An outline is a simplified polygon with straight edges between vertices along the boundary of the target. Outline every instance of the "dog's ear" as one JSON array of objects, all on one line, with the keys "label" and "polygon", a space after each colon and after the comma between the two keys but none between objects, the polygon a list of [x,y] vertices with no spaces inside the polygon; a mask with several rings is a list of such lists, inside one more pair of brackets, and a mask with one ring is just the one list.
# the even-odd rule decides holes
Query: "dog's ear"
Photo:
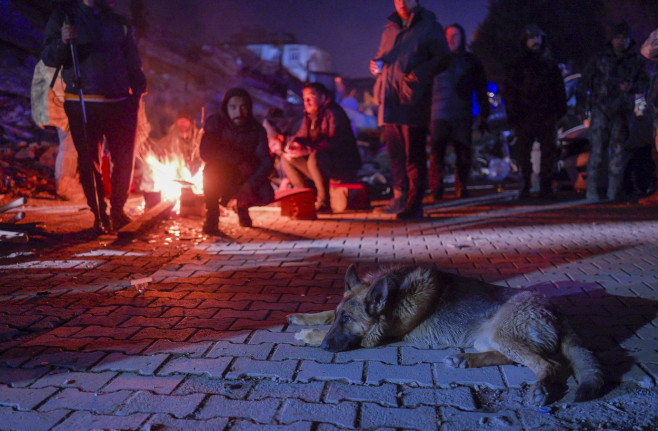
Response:
[{"label": "dog's ear", "polygon": [[384,277],[376,281],[370,289],[365,299],[366,311],[370,316],[377,316],[382,314],[386,306],[389,293],[388,281],[386,277]]},{"label": "dog's ear", "polygon": [[356,267],[352,264],[348,268],[346,272],[344,281],[345,287],[345,292],[350,291],[358,285],[362,283],[356,271]]}]

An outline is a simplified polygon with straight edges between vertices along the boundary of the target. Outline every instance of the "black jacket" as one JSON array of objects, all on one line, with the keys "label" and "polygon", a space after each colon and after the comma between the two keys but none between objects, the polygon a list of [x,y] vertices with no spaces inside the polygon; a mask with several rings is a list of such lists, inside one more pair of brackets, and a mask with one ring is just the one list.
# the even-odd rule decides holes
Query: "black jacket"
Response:
[{"label": "black jacket", "polygon": [[374,89],[374,96],[379,106],[378,117],[378,124],[397,124],[427,127],[430,119],[431,97],[431,89],[434,76],[448,67],[450,60],[450,53],[442,27],[437,21],[434,13],[420,6],[417,6],[407,26],[403,27],[402,22],[397,12],[392,13],[388,18],[375,59],[383,61],[384,65],[382,72],[377,78]]},{"label": "black jacket", "polygon": [[488,117],[490,110],[487,93],[487,80],[483,65],[473,54],[465,51],[451,55],[452,60],[449,68],[434,78],[432,102],[432,120],[443,120],[472,119],[473,96],[474,92],[480,109],[480,115],[484,118]]},{"label": "black jacket", "polygon": [[525,48],[524,54],[513,63],[507,67],[503,84],[503,95],[509,123],[513,126],[525,124],[552,124],[566,114],[566,93],[562,75],[556,62],[546,56],[541,52],[537,54]]},{"label": "black jacket", "polygon": [[233,182],[250,184],[254,190],[269,182],[269,176],[273,169],[273,161],[269,153],[267,136],[264,128],[251,114],[245,126],[238,127],[228,118],[226,106],[230,98],[237,95],[247,98],[249,105],[249,112],[251,113],[251,98],[246,91],[239,89],[230,89],[224,96],[219,113],[208,118],[205,124],[199,150],[201,159],[206,163],[204,170],[204,176],[212,177],[213,181],[226,183]]},{"label": "black jacket", "polygon": [[[99,95],[111,98],[125,97],[130,95],[139,96],[146,92],[146,80],[133,35],[128,20],[109,10],[96,11],[81,3],[71,12],[78,36],[76,42],[79,60],[81,80],[80,84],[85,95]],[[66,84],[66,93],[79,94],[79,89],[74,84],[74,74],[72,56],[70,46],[61,41],[61,28],[66,19],[62,11],[56,11],[49,19],[44,34],[44,47],[41,57],[45,64],[52,67],[62,66],[62,76]]]}]

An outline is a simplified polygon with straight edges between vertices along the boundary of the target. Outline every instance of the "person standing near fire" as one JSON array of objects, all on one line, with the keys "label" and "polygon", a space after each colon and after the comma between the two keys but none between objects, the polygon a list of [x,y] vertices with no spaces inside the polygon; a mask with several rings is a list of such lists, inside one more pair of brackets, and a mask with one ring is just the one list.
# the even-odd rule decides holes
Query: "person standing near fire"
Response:
[{"label": "person standing near fire", "polygon": [[203,174],[204,193],[207,213],[202,232],[211,235],[219,235],[219,204],[226,205],[231,199],[236,198],[239,224],[244,227],[252,227],[252,222],[248,209],[252,206],[266,205],[274,200],[274,193],[268,178],[273,168],[273,162],[269,151],[266,130],[253,116],[252,98],[246,90],[241,88],[230,88],[223,97],[219,113],[213,115],[207,119],[200,145],[200,157],[205,163]]},{"label": "person standing near fire", "polygon": [[[89,206],[95,216],[94,229],[103,231],[117,230],[131,221],[124,211],[133,175],[135,152],[135,137],[139,104],[142,95],[146,93],[146,80],[131,27],[126,19],[112,11],[116,0],[97,0],[61,1],[55,2],[62,6],[52,14],[46,26],[41,60],[48,66],[60,68],[66,87],[66,99],[64,106],[77,152],[80,180]],[[112,160],[110,210],[108,218],[101,172],[100,156],[103,149],[104,140]],[[81,82],[77,82],[72,51],[77,51]],[[71,49],[71,43],[75,43],[76,49]]]},{"label": "person standing near fire", "polygon": [[378,106],[378,125],[383,127],[383,139],[389,155],[393,180],[393,198],[385,208],[386,212],[395,213],[398,220],[414,220],[423,218],[422,203],[427,175],[426,137],[430,119],[432,84],[435,75],[445,70],[450,64],[450,53],[442,27],[436,20],[435,14],[419,5],[418,0],[394,0],[395,11],[390,15],[381,37],[379,48],[369,67],[371,73],[377,77],[374,89],[374,96]]}]

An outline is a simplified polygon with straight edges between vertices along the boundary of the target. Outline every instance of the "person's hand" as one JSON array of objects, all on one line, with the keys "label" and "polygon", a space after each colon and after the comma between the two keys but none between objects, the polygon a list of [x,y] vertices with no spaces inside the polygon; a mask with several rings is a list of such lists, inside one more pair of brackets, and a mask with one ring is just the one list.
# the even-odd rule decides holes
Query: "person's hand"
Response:
[{"label": "person's hand", "polygon": [[625,81],[620,84],[620,90],[623,92],[627,92],[630,90],[631,86],[631,85],[629,82]]},{"label": "person's hand", "polygon": [[281,156],[282,152],[282,141],[277,138],[270,138],[268,141],[268,145],[270,153],[279,156]]},{"label": "person's hand", "polygon": [[62,41],[66,44],[68,44],[73,40],[77,38],[77,29],[73,26],[68,24],[64,24],[61,29],[61,33]]},{"label": "person's hand", "polygon": [[377,76],[381,73],[378,69],[378,66],[375,60],[371,60],[369,66],[370,73],[376,76]]},{"label": "person's hand", "polygon": [[292,160],[290,159],[308,155],[310,153],[310,149],[308,147],[301,145],[298,141],[293,141],[289,143],[284,156],[288,160]]}]

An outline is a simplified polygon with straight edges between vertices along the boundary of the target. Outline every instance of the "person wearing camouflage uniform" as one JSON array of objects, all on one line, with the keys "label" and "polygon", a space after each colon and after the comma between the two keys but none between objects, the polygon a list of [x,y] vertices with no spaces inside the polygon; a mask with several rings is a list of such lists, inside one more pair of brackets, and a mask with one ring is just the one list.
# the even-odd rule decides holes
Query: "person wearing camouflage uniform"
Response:
[{"label": "person wearing camouflage uniform", "polygon": [[[647,97],[648,104],[653,115],[653,119],[655,146],[656,151],[658,151],[658,72],[654,69],[653,77]],[[650,60],[658,60],[658,29],[655,29],[643,44],[641,48],[641,54],[646,58]],[[658,204],[658,189],[653,194],[642,199],[638,202],[642,205]]]},{"label": "person wearing camouflage uniform", "polygon": [[612,37],[605,49],[590,61],[583,75],[583,81],[587,96],[587,102],[591,112],[591,121],[589,129],[591,147],[587,168],[587,192],[586,197],[588,201],[597,202],[602,199],[600,192],[603,168],[603,161],[607,151],[608,169],[607,200],[616,201],[623,199],[622,184],[628,157],[626,149],[629,140],[635,105],[635,93],[645,93],[648,87],[649,80],[644,59],[634,49],[635,43],[632,38],[632,31],[628,23],[620,23],[613,28]]}]

